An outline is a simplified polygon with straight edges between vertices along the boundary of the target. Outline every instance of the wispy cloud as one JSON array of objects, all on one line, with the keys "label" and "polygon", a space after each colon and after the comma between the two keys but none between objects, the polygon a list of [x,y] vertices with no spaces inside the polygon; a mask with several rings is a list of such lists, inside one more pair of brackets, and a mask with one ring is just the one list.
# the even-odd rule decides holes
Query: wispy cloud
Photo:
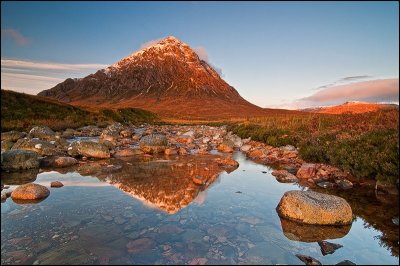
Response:
[{"label": "wispy cloud", "polygon": [[1,36],[5,38],[11,38],[15,41],[17,45],[22,46],[23,46],[27,45],[30,41],[30,39],[22,35],[21,33],[14,29],[10,28],[8,29],[1,29]]},{"label": "wispy cloud", "polygon": [[318,106],[323,106],[341,104],[347,101],[362,101],[374,103],[383,102],[390,102],[399,103],[399,79],[380,79],[378,80],[372,80],[347,84],[325,88],[307,97],[305,97],[294,102],[293,105],[299,108]]},{"label": "wispy cloud", "polygon": [[42,62],[23,60],[1,59],[1,88],[32,94],[36,94],[43,90],[52,88],[59,83],[70,77],[83,77],[100,69],[107,67],[109,65],[103,64],[69,64],[49,62]]},{"label": "wispy cloud", "polygon": [[31,61],[19,60],[1,59],[1,67],[24,68],[35,69],[58,70],[77,70],[96,69],[100,69],[105,68],[109,65],[103,64],[65,64],[61,63],[39,62],[35,62]]},{"label": "wispy cloud", "polygon": [[203,47],[195,47],[197,48],[193,48],[194,52],[198,55],[200,59],[207,62],[208,63],[209,63],[208,54],[205,48]]},{"label": "wispy cloud", "polygon": [[139,49],[140,50],[144,49],[153,45],[157,43],[163,39],[164,38],[161,38],[157,39],[151,40],[142,44],[141,45]]},{"label": "wispy cloud", "polygon": [[196,47],[192,50],[200,57],[198,58],[206,62],[222,77],[224,76],[222,72],[222,69],[216,66],[212,63],[211,63],[209,59],[207,50],[203,47]]},{"label": "wispy cloud", "polygon": [[335,86],[346,84],[350,82],[356,82],[361,81],[372,78],[372,76],[366,75],[360,75],[356,76],[353,76],[345,77],[331,83],[320,86],[314,89],[315,90],[319,90]]}]

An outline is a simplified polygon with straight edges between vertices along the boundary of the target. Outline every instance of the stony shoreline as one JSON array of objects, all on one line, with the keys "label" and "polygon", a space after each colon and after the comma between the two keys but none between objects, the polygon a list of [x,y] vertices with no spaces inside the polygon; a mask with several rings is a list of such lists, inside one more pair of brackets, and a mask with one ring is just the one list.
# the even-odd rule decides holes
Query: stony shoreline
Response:
[{"label": "stony shoreline", "polygon": [[[299,157],[297,148],[290,145],[279,147],[274,147],[250,139],[243,139],[227,131],[225,126],[218,127],[206,126],[143,125],[138,127],[127,127],[117,122],[104,129],[94,126],[88,126],[77,129],[67,129],[62,132],[53,132],[49,127],[33,127],[29,133],[13,131],[2,133],[1,140],[2,170],[9,171],[41,167],[64,167],[73,165],[91,158],[95,159],[141,155],[149,157],[159,153],[163,153],[168,156],[189,154],[202,155],[218,152],[228,155],[236,150],[241,150],[250,159],[262,164],[271,165],[278,169],[272,173],[279,182],[296,182],[303,186],[314,188],[318,186],[324,188],[350,189],[354,186],[362,186],[381,189],[390,194],[398,194],[398,189],[379,184],[372,180],[359,179],[344,171],[330,165],[306,162]],[[81,138],[92,137],[98,137],[98,143],[86,140],[80,140],[70,143],[69,139],[77,137]],[[232,162],[221,161],[220,164],[232,164]],[[20,163],[17,158],[22,158]]]}]

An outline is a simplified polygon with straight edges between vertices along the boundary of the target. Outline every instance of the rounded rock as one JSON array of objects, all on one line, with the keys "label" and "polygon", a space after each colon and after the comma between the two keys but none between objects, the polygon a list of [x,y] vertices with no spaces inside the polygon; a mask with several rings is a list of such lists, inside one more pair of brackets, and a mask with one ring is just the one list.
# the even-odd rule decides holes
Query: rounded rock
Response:
[{"label": "rounded rock", "polygon": [[307,224],[334,225],[347,225],[352,223],[352,209],[345,199],[336,196],[324,194],[308,190],[310,191],[289,191],[284,194],[277,207],[277,211],[280,216],[292,220]]},{"label": "rounded rock", "polygon": [[14,201],[14,199],[19,200],[33,200],[46,198],[50,193],[49,189],[46,187],[38,184],[30,183],[29,184],[25,184],[18,187],[11,193],[11,197]]},{"label": "rounded rock", "polygon": [[39,166],[38,154],[33,151],[16,149],[14,150],[10,150],[5,152],[1,154],[1,166],[2,170],[15,171],[23,169],[27,169],[38,168]]}]

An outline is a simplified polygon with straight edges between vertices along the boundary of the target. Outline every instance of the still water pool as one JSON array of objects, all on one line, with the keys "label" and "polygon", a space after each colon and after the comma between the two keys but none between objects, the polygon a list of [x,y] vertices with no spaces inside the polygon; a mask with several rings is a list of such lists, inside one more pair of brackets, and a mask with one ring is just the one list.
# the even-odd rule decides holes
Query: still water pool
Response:
[{"label": "still water pool", "polygon": [[[29,182],[35,182],[49,187],[51,181],[61,181],[65,187],[50,188],[50,196],[43,201],[33,204],[15,204],[11,198],[1,205],[1,264],[222,264],[303,264],[295,255],[300,254],[311,256],[326,264],[335,264],[343,260],[349,260],[357,264],[398,264],[399,239],[398,228],[391,220],[398,215],[398,202],[389,205],[372,192],[353,190],[340,192],[319,190],[321,192],[335,194],[345,198],[352,207],[355,218],[351,227],[329,227],[305,226],[281,219],[274,210],[285,191],[307,189],[294,184],[280,184],[271,174],[272,168],[249,161],[240,153],[235,153],[234,158],[241,164],[236,170],[229,173],[209,165],[215,155],[201,156],[190,155],[170,158],[162,157],[149,159],[133,157],[100,161],[94,167],[83,166],[55,171],[50,169],[43,172],[21,177],[15,176],[2,178],[2,184],[13,186]],[[344,245],[334,253],[323,256],[317,242],[323,240]],[[193,184],[192,175],[208,176],[208,181],[202,186]]]}]

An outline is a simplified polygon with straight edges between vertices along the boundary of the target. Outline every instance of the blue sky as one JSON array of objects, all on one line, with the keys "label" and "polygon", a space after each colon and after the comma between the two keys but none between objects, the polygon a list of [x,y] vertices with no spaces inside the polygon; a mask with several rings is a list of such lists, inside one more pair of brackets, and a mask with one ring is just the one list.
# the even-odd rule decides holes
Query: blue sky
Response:
[{"label": "blue sky", "polygon": [[[53,86],[67,77],[82,77],[115,62],[133,52],[146,42],[172,35],[194,48],[202,47],[206,50],[210,62],[222,70],[223,78],[246,99],[262,107],[289,107],[305,104],[302,99],[315,99],[310,97],[322,90],[345,86],[349,83],[381,79],[391,79],[391,83],[398,88],[399,64],[399,8],[397,2],[331,2],[327,3],[303,2],[101,2],[6,2],[2,1],[1,18],[2,40],[1,44],[2,74],[2,87],[33,94]],[[379,98],[385,102],[398,97],[398,92],[388,98]],[[323,105],[323,102],[308,102],[308,105]]]}]

